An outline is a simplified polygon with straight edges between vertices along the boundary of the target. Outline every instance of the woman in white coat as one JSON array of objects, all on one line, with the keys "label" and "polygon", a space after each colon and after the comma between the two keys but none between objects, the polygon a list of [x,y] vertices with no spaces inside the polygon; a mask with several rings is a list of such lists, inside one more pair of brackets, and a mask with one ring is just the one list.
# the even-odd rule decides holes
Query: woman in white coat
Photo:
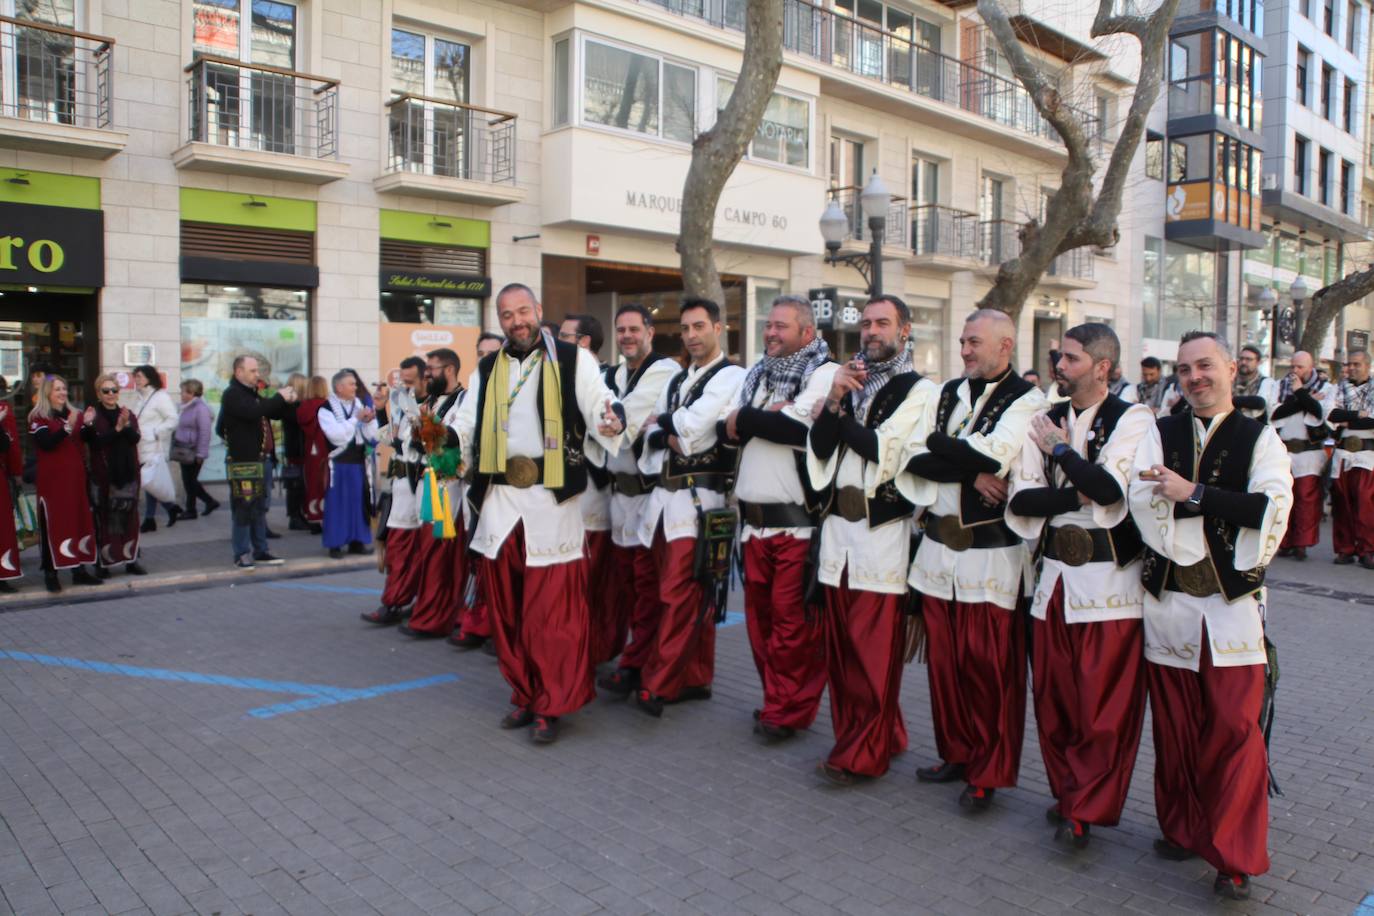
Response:
[{"label": "woman in white coat", "polygon": [[[140,466],[145,466],[155,460],[168,461],[171,441],[178,422],[178,412],[171,397],[164,388],[162,378],[157,369],[149,364],[134,368],[133,377],[136,390],[136,399],[133,411],[137,418],[141,436],[137,449]],[[155,531],[157,527],[155,516],[158,501],[152,494],[145,491],[145,505],[144,520],[140,530],[145,533]],[[173,500],[161,504],[168,514],[168,527],[174,525],[183,511]]]}]

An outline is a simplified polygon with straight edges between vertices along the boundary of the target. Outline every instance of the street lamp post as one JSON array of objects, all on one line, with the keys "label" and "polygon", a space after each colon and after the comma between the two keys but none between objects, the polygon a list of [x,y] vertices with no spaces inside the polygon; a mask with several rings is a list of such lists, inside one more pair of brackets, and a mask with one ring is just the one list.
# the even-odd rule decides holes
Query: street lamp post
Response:
[{"label": "street lamp post", "polygon": [[1302,307],[1309,294],[1309,290],[1306,282],[1302,275],[1299,275],[1290,286],[1290,297],[1293,303],[1294,315],[1294,337],[1293,344],[1296,349],[1300,344],[1302,337]]},{"label": "street lamp post", "polygon": [[887,214],[891,201],[891,195],[875,171],[859,196],[859,206],[869,228],[870,244],[868,253],[839,254],[839,250],[850,229],[850,223],[837,199],[832,198],[820,220],[820,229],[827,251],[826,262],[830,264],[845,263],[855,267],[868,283],[867,293],[871,298],[882,292],[882,247]]}]

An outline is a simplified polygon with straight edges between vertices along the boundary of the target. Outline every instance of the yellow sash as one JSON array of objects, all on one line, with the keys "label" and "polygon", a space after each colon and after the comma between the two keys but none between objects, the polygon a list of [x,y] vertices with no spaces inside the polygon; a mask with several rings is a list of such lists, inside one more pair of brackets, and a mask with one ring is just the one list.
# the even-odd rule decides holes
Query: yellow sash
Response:
[{"label": "yellow sash", "polygon": [[[504,474],[507,462],[507,433],[511,403],[510,386],[510,358],[504,348],[498,352],[488,385],[481,419],[478,472],[485,474]],[[563,426],[560,373],[550,342],[546,339],[544,351],[539,354],[542,391],[544,462],[543,485],[548,489],[561,489],[564,484]]]}]

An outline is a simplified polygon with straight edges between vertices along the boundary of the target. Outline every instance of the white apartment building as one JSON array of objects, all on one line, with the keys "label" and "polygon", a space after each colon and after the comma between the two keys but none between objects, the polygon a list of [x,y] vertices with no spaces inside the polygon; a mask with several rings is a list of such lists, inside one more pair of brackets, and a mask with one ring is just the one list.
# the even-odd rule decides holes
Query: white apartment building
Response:
[{"label": "white apartment building", "polygon": [[[469,363],[478,331],[494,327],[493,290],[518,280],[540,291],[548,318],[589,311],[609,326],[616,305],[640,301],[657,311],[661,347],[676,349],[678,211],[693,135],[711,124],[741,65],[743,0],[596,0],[525,2],[406,0],[7,0],[0,21],[0,212],[8,221],[0,282],[0,373],[13,384],[37,363],[67,374],[82,397],[96,373],[153,361],[173,383],[190,376],[203,381],[213,407],[237,352],[256,353],[275,380],[351,366],[372,382],[413,352],[451,344]],[[833,197],[854,221],[845,254],[869,248],[856,194],[875,172],[893,194],[883,245],[883,287],[912,305],[918,367],[940,378],[958,372],[957,330],[1003,260],[1016,253],[1018,225],[1041,214],[1066,154],[1010,72],[970,2],[786,1],[786,61],[764,122],[722,197],[715,230],[733,353],[748,363],[762,347],[758,327],[772,297],[783,291],[829,290],[837,304],[825,333],[842,356],[858,345],[852,305],[863,301],[867,282],[852,265],[827,263],[818,220]],[[1024,310],[1017,362],[1046,370],[1045,353],[1068,325],[1093,318],[1114,323],[1133,357],[1141,333],[1139,237],[1126,219],[1116,250],[1062,255]],[[1053,16],[1013,2],[1014,24],[1039,63],[1077,103],[1106,155],[1131,89],[1132,58],[1123,62],[1087,39],[1087,13]]]}]

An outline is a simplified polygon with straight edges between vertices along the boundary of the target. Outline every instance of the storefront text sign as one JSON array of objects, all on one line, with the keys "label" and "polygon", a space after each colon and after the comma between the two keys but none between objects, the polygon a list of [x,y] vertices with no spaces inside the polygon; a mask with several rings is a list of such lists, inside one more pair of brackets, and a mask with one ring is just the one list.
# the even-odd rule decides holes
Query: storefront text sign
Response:
[{"label": "storefront text sign", "polygon": [[103,286],[103,213],[98,210],[0,203],[0,283],[89,287]]},{"label": "storefront text sign", "polygon": [[424,273],[382,269],[380,273],[381,290],[397,292],[428,292],[448,295],[480,298],[488,296],[491,290],[491,278],[438,272]]},{"label": "storefront text sign", "polygon": [[[754,227],[786,230],[788,223],[787,216],[760,209],[753,209],[727,205],[718,208],[717,217],[724,222]],[[626,207],[677,214],[681,211],[682,197],[639,190],[626,190],[625,195]]]}]

